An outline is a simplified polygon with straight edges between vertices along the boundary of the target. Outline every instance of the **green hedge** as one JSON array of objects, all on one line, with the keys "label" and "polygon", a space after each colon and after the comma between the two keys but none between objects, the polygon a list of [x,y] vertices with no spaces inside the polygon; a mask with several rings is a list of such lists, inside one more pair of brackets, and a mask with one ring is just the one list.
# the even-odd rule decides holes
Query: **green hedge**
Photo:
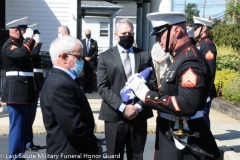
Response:
[{"label": "green hedge", "polygon": [[228,86],[229,82],[233,81],[236,77],[239,77],[239,73],[233,70],[227,69],[223,69],[219,71],[216,71],[215,81],[215,85],[217,92],[218,96],[223,96],[224,91],[227,86]]},{"label": "green hedge", "polygon": [[231,54],[232,55],[221,55],[217,56],[217,70],[228,69],[236,71],[240,71],[240,56]]},{"label": "green hedge", "polygon": [[212,38],[214,43],[218,46],[226,46],[231,47],[235,49],[240,49],[240,25],[238,24],[221,24],[214,26],[212,30],[211,31],[211,38]]},{"label": "green hedge", "polygon": [[211,38],[212,38],[214,43],[218,46],[226,46],[231,47],[235,49],[240,49],[240,25],[238,24],[219,24],[215,26],[214,26],[212,30],[211,31]]},{"label": "green hedge", "polygon": [[240,75],[239,75],[236,77],[225,86],[223,91],[223,95],[222,95],[224,99],[225,99],[232,103],[239,103],[240,101]]},{"label": "green hedge", "polygon": [[217,46],[217,70],[227,69],[231,69],[235,71],[240,72],[240,56],[238,54],[236,50],[230,47],[226,47],[220,46],[222,47]]}]

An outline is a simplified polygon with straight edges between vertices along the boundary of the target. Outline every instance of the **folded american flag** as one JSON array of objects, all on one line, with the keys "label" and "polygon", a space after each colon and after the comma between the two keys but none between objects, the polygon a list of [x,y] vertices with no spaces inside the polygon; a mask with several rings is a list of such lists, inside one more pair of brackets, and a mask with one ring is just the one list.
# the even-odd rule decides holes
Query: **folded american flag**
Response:
[{"label": "folded american flag", "polygon": [[[127,86],[125,86],[120,92],[120,93],[123,103],[129,104],[133,104],[134,102],[134,98],[136,97],[133,91]],[[150,79],[152,72],[152,67],[149,67],[147,68],[138,74],[137,77],[143,79],[145,83]],[[131,82],[134,78],[129,81]]]}]

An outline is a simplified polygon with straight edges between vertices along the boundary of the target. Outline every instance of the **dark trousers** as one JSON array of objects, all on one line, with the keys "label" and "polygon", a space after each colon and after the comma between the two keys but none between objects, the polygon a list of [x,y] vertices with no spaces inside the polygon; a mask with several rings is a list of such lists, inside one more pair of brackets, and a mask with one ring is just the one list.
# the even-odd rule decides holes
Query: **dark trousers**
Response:
[{"label": "dark trousers", "polygon": [[208,101],[210,102],[207,102],[203,111],[204,115],[204,118],[210,130],[210,117],[209,119],[210,110],[212,102],[212,100]]},{"label": "dark trousers", "polygon": [[9,116],[10,125],[9,128],[9,139],[8,156],[10,157],[12,154],[13,158],[9,158],[9,159],[10,160],[20,159],[19,158],[24,155],[25,151],[26,138],[25,138],[27,134],[28,114],[29,108],[29,104],[7,104]]},{"label": "dark trousers", "polygon": [[35,103],[31,104],[30,105],[28,115],[28,128],[26,141],[26,143],[27,141],[26,146],[30,147],[33,143],[33,133],[32,126],[34,122],[36,114],[38,99],[39,95],[39,91],[36,91],[35,94]]},{"label": "dark trousers", "polygon": [[110,155],[114,155],[117,157],[108,159],[113,160],[115,159],[118,160],[123,160],[124,156],[124,149],[126,145],[127,160],[141,160],[143,159],[143,155],[147,134],[147,121],[145,120],[143,121],[139,121],[135,123],[126,123],[123,121],[113,122],[109,122],[105,121],[105,137],[106,141],[107,153],[110,157]]},{"label": "dark trousers", "polygon": [[87,91],[92,91],[93,87],[94,70],[90,65],[90,62],[86,62],[85,60],[84,65],[84,82],[85,88],[83,88]]}]

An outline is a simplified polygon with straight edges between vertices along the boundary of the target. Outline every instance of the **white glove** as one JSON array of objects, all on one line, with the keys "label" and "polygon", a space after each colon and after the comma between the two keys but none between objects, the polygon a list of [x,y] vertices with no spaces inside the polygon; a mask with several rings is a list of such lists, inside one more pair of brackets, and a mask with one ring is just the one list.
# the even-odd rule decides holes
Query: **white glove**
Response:
[{"label": "white glove", "polygon": [[135,74],[128,78],[127,84],[128,83],[130,83],[133,79],[139,75],[140,74],[136,73]]},{"label": "white glove", "polygon": [[40,35],[39,34],[35,34],[33,38],[37,44],[38,43],[40,42]]},{"label": "white glove", "polygon": [[135,94],[138,98],[144,102],[145,102],[145,98],[147,93],[149,90],[149,89],[145,84],[144,80],[137,77],[135,77],[135,78],[130,81],[132,82],[127,82],[126,85],[131,89],[132,89]]},{"label": "white glove", "polygon": [[33,34],[33,30],[31,28],[27,28],[25,34],[23,35],[24,39],[28,38],[32,38]]}]

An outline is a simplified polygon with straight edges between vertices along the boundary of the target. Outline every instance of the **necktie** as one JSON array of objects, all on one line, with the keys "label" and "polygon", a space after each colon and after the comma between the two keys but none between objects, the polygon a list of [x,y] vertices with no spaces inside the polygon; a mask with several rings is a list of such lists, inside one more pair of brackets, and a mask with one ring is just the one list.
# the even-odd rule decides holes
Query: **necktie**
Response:
[{"label": "necktie", "polygon": [[90,47],[89,46],[90,40],[88,38],[87,45],[87,54],[89,54],[89,51]]},{"label": "necktie", "polygon": [[124,55],[124,68],[127,79],[129,79],[130,76],[131,78],[132,73],[131,62],[129,56],[129,52],[126,50],[123,51]]}]

